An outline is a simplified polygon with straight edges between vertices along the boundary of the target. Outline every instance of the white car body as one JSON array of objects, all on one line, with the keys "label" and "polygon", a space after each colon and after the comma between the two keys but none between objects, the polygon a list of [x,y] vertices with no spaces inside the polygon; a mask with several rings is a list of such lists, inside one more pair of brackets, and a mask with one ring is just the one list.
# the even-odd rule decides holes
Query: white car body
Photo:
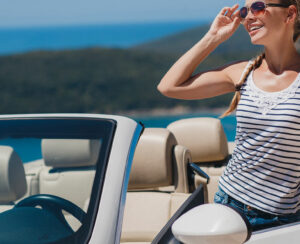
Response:
[{"label": "white car body", "polygon": [[[143,126],[129,118],[111,115],[89,114],[29,114],[25,115],[4,115],[0,116],[0,121],[7,121],[8,124],[18,120],[27,121],[30,125],[30,120],[41,120],[45,119],[56,120],[64,120],[67,127],[68,121],[77,120],[103,120],[114,121],[115,129],[105,172],[102,185],[101,198],[96,201],[97,204],[93,210],[94,215],[88,235],[83,243],[100,243],[115,244],[120,243],[123,217],[126,200],[126,195],[134,153],[139,139],[143,131]],[[253,232],[246,243],[253,244],[272,244],[288,242],[290,244],[295,244],[300,242],[300,223],[295,223],[284,226]],[[222,214],[217,215],[216,219],[212,219],[209,211],[200,214],[203,224],[199,226],[199,231],[192,234],[199,235],[199,240],[209,233],[209,240],[202,241],[205,243],[217,243],[213,237],[219,238],[217,233],[224,233],[223,243],[227,243],[226,238],[230,238],[238,230],[228,228],[223,232],[224,224],[217,225],[219,228],[212,228],[208,226],[204,220],[209,219],[212,224],[221,220],[223,221]],[[193,218],[182,225],[180,231],[181,235],[192,235],[189,231],[189,226],[193,227],[198,225],[198,218]],[[238,231],[247,236],[247,228]],[[244,221],[235,216],[231,221]],[[170,227],[176,219],[171,218],[172,223],[167,223]],[[171,243],[181,243],[173,238]],[[181,213],[177,213],[177,218],[180,217]],[[163,243],[158,240],[154,243]],[[230,216],[226,215],[230,222]],[[243,243],[244,240],[236,243]],[[97,185],[93,187],[97,190]],[[231,225],[235,227],[240,225]]]}]

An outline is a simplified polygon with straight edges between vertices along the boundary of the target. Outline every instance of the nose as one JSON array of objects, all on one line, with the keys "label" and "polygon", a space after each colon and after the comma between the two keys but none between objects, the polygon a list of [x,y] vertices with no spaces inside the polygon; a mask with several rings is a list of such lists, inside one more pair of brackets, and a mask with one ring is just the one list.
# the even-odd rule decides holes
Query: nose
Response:
[{"label": "nose", "polygon": [[249,8],[247,16],[246,15],[245,20],[251,20],[255,18],[255,16]]},{"label": "nose", "polygon": [[243,24],[247,23],[248,21],[252,21],[256,18],[254,14],[252,13],[250,9],[249,9],[246,16],[241,22]]}]

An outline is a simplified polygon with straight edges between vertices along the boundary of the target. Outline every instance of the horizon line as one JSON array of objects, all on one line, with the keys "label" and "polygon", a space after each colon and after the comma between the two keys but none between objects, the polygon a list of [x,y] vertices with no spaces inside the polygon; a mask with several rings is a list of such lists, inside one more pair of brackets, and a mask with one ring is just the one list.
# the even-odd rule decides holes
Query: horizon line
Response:
[{"label": "horizon line", "polygon": [[185,23],[192,22],[196,23],[198,22],[202,24],[209,23],[210,23],[211,19],[206,18],[208,19],[194,19],[174,20],[175,19],[167,20],[139,21],[117,22],[113,22],[85,23],[66,23],[58,24],[60,23],[54,24],[30,25],[15,25],[1,26],[0,24],[0,30],[17,29],[30,29],[51,28],[57,28],[78,27],[82,27],[103,26],[112,26],[133,25],[147,25],[156,24]]}]

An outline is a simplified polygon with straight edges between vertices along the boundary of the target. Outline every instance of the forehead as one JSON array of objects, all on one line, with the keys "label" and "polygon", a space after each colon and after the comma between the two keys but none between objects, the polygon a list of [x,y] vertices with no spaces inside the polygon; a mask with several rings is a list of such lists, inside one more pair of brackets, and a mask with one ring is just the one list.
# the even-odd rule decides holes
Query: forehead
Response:
[{"label": "forehead", "polygon": [[245,2],[245,6],[249,6],[253,3],[256,2],[260,1],[258,2],[273,3],[280,3],[280,0],[246,0]]}]

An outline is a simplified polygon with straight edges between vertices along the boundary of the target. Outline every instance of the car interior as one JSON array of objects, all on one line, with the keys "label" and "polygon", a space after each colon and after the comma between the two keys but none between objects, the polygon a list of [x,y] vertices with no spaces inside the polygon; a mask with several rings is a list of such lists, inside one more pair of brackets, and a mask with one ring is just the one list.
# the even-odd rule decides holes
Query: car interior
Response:
[{"label": "car interior", "polygon": [[[71,232],[64,228],[65,233],[61,233],[61,236],[77,231],[82,224],[83,219],[87,211],[91,194],[95,173],[95,166],[98,160],[101,145],[100,140],[78,139],[44,139],[40,141],[43,158],[30,163],[23,163],[20,157],[12,147],[8,146],[0,146],[0,161],[1,169],[0,171],[3,176],[0,183],[1,203],[0,208],[1,212],[14,208],[26,207],[38,205],[47,208],[48,206],[42,204],[42,199],[30,199],[35,196],[35,198],[41,194],[48,198],[44,200],[52,201],[49,197],[55,196],[67,200],[66,206],[72,204],[73,208],[77,210],[78,214],[71,209],[69,212],[65,205],[62,209],[64,216],[61,221],[66,221],[71,228]],[[59,239],[60,235],[56,233],[55,239]],[[32,202],[28,203],[29,199]]]},{"label": "car interior", "polygon": [[95,220],[95,205],[100,196],[103,182],[101,177],[107,164],[115,128],[115,121],[102,119],[71,119],[49,118],[27,119],[19,118],[11,120],[0,120],[0,203],[0,243],[73,243],[77,241],[82,242],[88,237]]},{"label": "car interior", "polygon": [[[218,180],[221,174],[230,157],[230,150],[233,145],[229,146],[220,120],[213,118],[193,118],[175,121],[165,129],[161,128],[146,128],[140,139],[134,156],[128,189],[123,222],[121,239],[121,243],[127,244],[148,243],[167,243],[161,240],[166,240],[166,235],[172,235],[170,229],[172,224],[176,218],[171,218],[172,216],[181,214],[192,207],[187,204],[186,209],[180,209],[184,202],[200,187],[198,204],[204,203],[213,202],[213,198],[218,186]],[[205,174],[195,174],[188,165],[195,162]],[[173,237],[168,237],[168,241],[172,240],[175,244]]]},{"label": "car interior", "polygon": [[[185,203],[199,187],[197,204],[208,202],[213,202],[213,196],[217,189],[218,180],[230,156],[228,145],[220,120],[211,118],[194,118],[176,121],[165,128],[146,128],[140,138],[134,155],[126,199],[122,228],[121,243],[127,244],[148,243],[159,243],[167,235],[171,235],[170,228],[175,216],[187,211],[191,206]],[[63,210],[64,217],[73,232],[79,229],[82,224],[80,220],[80,211],[87,212],[96,170],[95,168],[101,147],[101,139],[69,139],[45,138],[40,141],[42,158],[24,164],[12,146],[0,145],[0,165],[1,169],[0,186],[0,211],[3,212],[17,206],[27,206],[23,200],[37,194],[52,195],[69,201],[79,208],[76,214]],[[205,173],[199,175],[193,168],[189,167],[193,162]]]}]

